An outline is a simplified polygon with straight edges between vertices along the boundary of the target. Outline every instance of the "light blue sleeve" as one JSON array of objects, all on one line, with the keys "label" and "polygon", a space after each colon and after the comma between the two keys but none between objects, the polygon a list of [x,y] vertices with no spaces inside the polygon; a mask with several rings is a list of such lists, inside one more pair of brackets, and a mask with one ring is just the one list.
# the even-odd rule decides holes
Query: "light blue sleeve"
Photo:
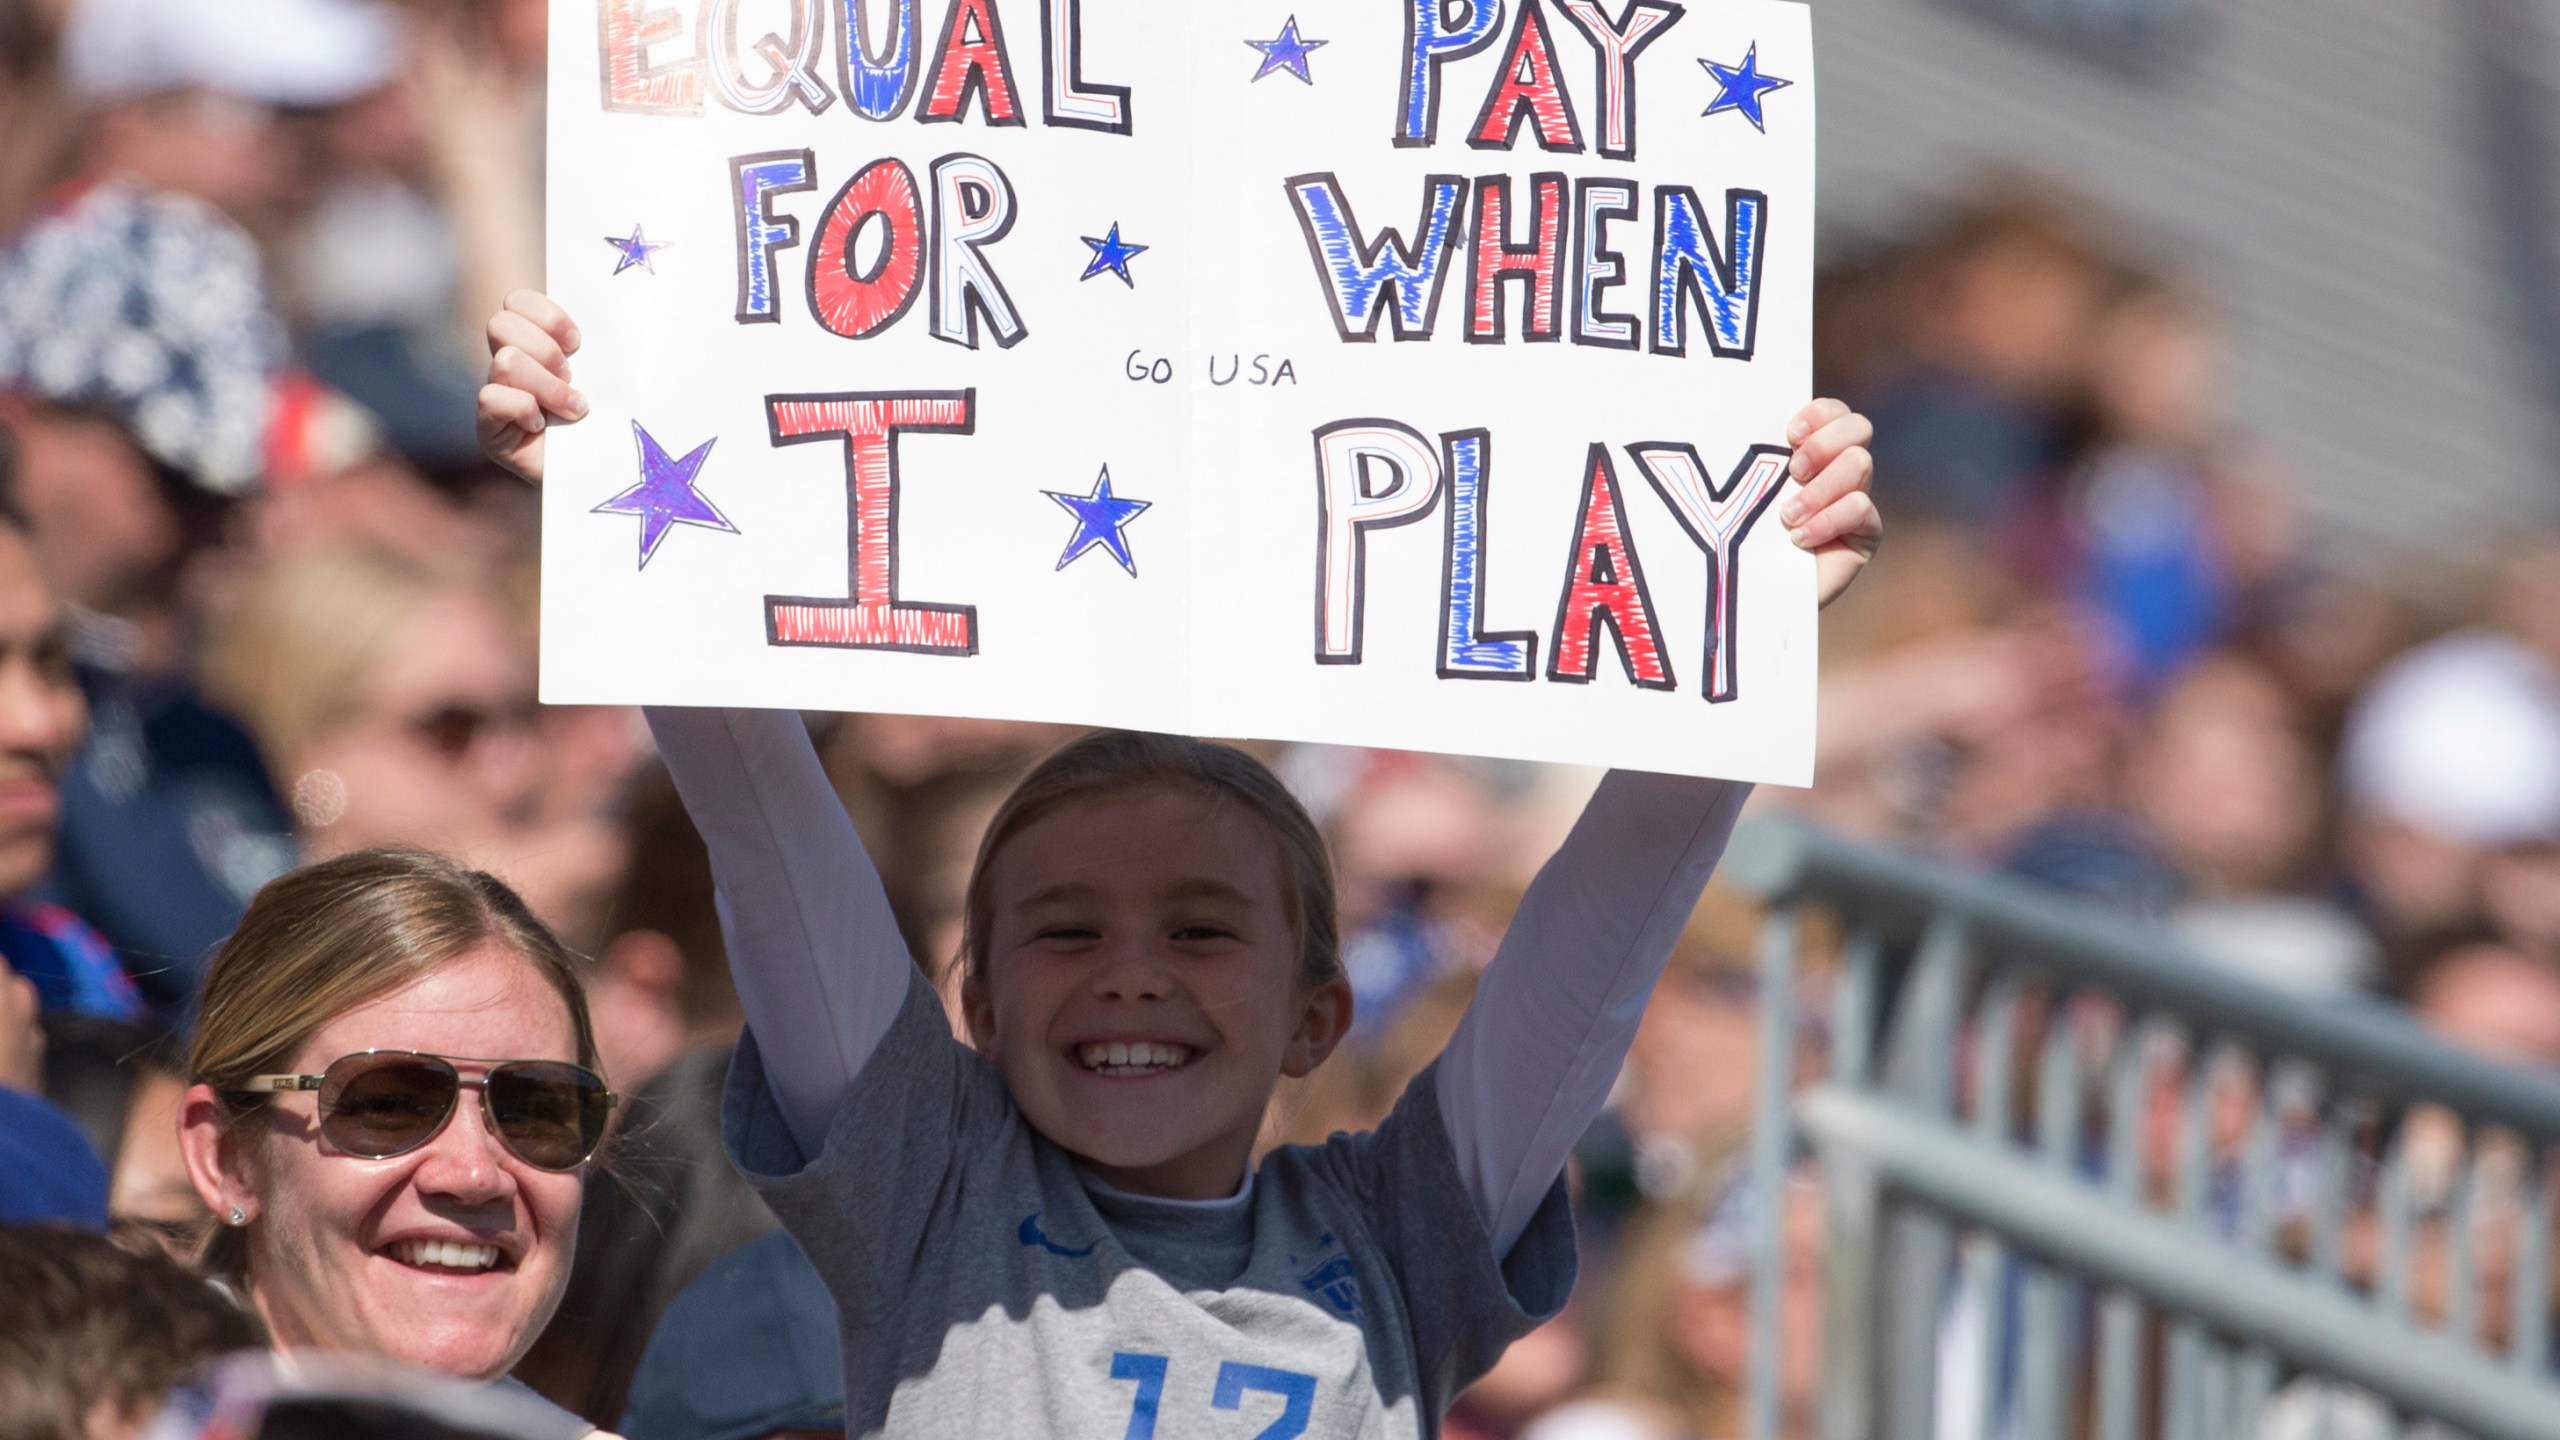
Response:
[{"label": "light blue sleeve", "polygon": [[820,763],[799,715],[791,711],[652,707],[645,714],[676,786],[710,854],[722,930],[739,999],[784,1123],[807,1155],[819,1154],[838,1104],[897,1016],[914,970],[879,877]]},{"label": "light blue sleeve", "polygon": [[1751,788],[1747,783],[1614,771],[1604,778],[1568,837],[1529,888],[1436,1072],[1438,1098],[1462,1176],[1500,1256],[1508,1253],[1529,1224],[1572,1149],[1605,1105],[1652,991],[1716,864]]}]

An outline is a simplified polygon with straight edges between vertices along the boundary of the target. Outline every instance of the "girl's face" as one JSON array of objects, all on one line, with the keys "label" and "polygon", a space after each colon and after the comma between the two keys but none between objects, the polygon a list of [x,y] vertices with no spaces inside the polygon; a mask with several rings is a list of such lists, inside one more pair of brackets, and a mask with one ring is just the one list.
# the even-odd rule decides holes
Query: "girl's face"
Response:
[{"label": "girl's face", "polygon": [[1200,1200],[1233,1194],[1241,1180],[1267,1104],[1279,1078],[1311,1072],[1349,1027],[1350,987],[1339,979],[1309,991],[1301,982],[1297,940],[1284,902],[1282,861],[1272,836],[1247,808],[1179,788],[1149,786],[1062,805],[1020,831],[992,856],[985,979],[967,984],[962,1001],[974,1046],[997,1064],[1012,1097],[1036,1129],[1081,1158],[1105,1182],[1134,1193]]},{"label": "girl's face", "polygon": [[[278,1347],[369,1351],[466,1378],[487,1379],[509,1370],[539,1334],[565,1289],[579,1210],[581,1176],[532,1168],[498,1142],[477,1092],[464,1091],[441,1131],[424,1146],[393,1158],[363,1159],[340,1152],[318,1133],[314,1092],[278,1094],[222,1135],[212,1091],[196,1085],[182,1108],[182,1139],[199,1191],[219,1217],[237,1205],[250,1217],[248,1288]],[[562,999],[525,958],[492,943],[441,966],[407,986],[338,1016],[313,1035],[289,1062],[294,1073],[319,1073],[340,1056],[377,1047],[499,1059],[576,1060],[574,1029]],[[456,1062],[464,1076],[485,1074],[487,1066]]]}]

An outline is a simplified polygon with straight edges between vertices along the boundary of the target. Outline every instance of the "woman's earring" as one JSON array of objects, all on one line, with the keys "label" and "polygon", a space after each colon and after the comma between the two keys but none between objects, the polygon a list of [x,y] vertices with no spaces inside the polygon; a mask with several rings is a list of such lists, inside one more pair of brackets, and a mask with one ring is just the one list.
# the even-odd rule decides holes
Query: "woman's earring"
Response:
[{"label": "woman's earring", "polygon": [[234,1227],[245,1226],[248,1218],[244,1209],[235,1205],[230,1211],[228,1217],[228,1223]]}]

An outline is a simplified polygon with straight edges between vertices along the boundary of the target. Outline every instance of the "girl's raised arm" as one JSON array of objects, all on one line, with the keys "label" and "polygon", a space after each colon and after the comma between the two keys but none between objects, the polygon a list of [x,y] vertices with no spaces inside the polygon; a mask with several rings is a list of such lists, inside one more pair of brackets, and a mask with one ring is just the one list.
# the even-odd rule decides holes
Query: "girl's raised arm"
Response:
[{"label": "girl's raised arm", "polygon": [[786,711],[654,707],[645,712],[678,790],[709,851],[730,968],[780,1114],[805,1157],[820,1154],[835,1109],[897,1016],[914,970],[875,868],[826,776],[798,714]]},{"label": "girl's raised arm", "polygon": [[1571,1150],[1605,1105],[1651,993],[1723,850],[1750,786],[1740,783],[1611,771],[1594,794],[1570,834],[1528,889],[1471,1005],[1438,1063],[1437,1097],[1463,1178],[1499,1254],[1507,1254],[1534,1216]]},{"label": "girl's raised arm", "polygon": [[[1571,1150],[1604,1106],[1655,984],[1710,877],[1751,788],[1743,783],[1613,772],[1602,781],[1570,835],[1529,888],[1467,1014],[1438,1064],[1437,1099],[1464,1179],[1499,1254],[1507,1254],[1531,1221]],[[1791,541],[1815,556],[1818,601],[1826,605],[1844,591],[1877,547],[1883,527],[1871,499],[1870,423],[1837,400],[1811,402],[1790,422],[1791,471],[1803,486],[1779,511]]]},{"label": "girl's raised arm", "polygon": [[[877,874],[821,767],[798,715],[783,711],[651,708],[647,718],[684,803],[708,848],[730,968],[782,1120],[805,1157],[819,1154],[836,1107],[898,1014],[913,970]],[[580,331],[564,310],[538,291],[512,292],[486,329],[492,367],[477,400],[477,436],[489,459],[538,485],[543,479],[545,430],[585,418],[590,405],[569,381],[570,358],[581,348]]]}]

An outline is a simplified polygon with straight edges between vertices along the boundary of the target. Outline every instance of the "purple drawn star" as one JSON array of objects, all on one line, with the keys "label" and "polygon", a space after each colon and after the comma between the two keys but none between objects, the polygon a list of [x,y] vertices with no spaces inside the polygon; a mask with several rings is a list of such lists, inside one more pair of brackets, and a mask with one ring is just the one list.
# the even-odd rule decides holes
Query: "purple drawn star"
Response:
[{"label": "purple drawn star", "polygon": [[617,276],[636,265],[654,274],[654,253],[669,247],[670,242],[651,242],[646,240],[641,225],[635,224],[629,237],[603,237],[607,243],[615,247],[620,253],[613,274]]},{"label": "purple drawn star", "polygon": [[1130,289],[1135,287],[1128,269],[1128,261],[1152,247],[1124,242],[1121,237],[1119,225],[1115,220],[1105,238],[1079,237],[1095,251],[1092,260],[1079,278],[1085,281],[1105,272],[1116,274]]},{"label": "purple drawn star", "polygon": [[1311,86],[1312,78],[1308,63],[1309,54],[1329,41],[1301,39],[1293,13],[1288,18],[1280,35],[1271,41],[1246,40],[1242,43],[1261,52],[1264,58],[1252,79],[1255,83],[1269,74],[1285,70]]},{"label": "purple drawn star", "polygon": [[637,442],[642,479],[636,486],[595,507],[592,513],[636,514],[641,520],[638,567],[644,569],[673,524],[681,524],[738,533],[733,525],[695,488],[695,479],[717,439],[708,440],[680,458],[670,459],[663,447],[636,420],[631,424]]},{"label": "purple drawn star", "polygon": [[1756,41],[1748,50],[1744,61],[1738,66],[1727,66],[1700,57],[1698,63],[1711,73],[1719,87],[1719,92],[1702,114],[1711,116],[1723,111],[1737,111],[1765,134],[1762,100],[1766,93],[1791,85],[1791,81],[1763,74],[1757,70]]},{"label": "purple drawn star", "polygon": [[1103,466],[1092,493],[1082,496],[1050,491],[1042,491],[1076,518],[1076,529],[1055,569],[1061,570],[1084,553],[1098,546],[1104,549],[1132,576],[1138,574],[1123,528],[1151,506],[1151,502],[1118,498],[1113,494],[1107,465]]}]

